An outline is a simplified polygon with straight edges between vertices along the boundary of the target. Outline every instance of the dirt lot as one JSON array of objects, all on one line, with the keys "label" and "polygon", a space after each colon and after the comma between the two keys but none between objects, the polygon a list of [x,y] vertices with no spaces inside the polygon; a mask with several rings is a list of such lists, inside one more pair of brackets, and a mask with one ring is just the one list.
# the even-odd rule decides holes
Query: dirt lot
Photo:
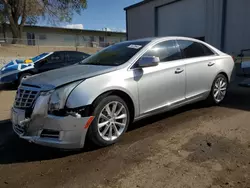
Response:
[{"label": "dirt lot", "polygon": [[[118,144],[105,148],[95,148],[89,145],[82,151],[76,152],[64,152],[38,146],[21,141],[12,133],[10,123],[0,123],[0,187],[30,187],[34,188],[41,187],[95,187],[99,188],[106,187],[126,187],[130,188],[137,187],[149,188],[153,187],[158,188],[166,187],[175,188],[200,188],[204,187],[211,188],[228,187],[241,188],[250,187],[250,105],[250,89],[237,87],[234,83],[229,92],[226,100],[221,106],[213,107],[208,107],[201,103],[196,104],[149,118],[132,125],[129,130]],[[8,98],[13,91],[3,91],[1,99],[1,107],[7,103]]]}]

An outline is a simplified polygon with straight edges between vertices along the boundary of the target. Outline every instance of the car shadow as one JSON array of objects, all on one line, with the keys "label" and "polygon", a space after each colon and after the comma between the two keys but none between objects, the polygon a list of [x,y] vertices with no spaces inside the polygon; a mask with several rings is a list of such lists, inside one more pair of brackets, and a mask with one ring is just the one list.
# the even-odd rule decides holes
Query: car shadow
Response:
[{"label": "car shadow", "polygon": [[6,122],[2,123],[0,121],[0,164],[8,164],[24,162],[40,161],[64,157],[78,153],[80,151],[69,151],[61,152],[61,150],[41,146],[33,144],[21,139],[13,132],[12,127],[10,122]]},{"label": "car shadow", "polygon": [[249,100],[250,92],[250,88],[242,87],[239,86],[239,83],[246,79],[245,77],[237,77],[234,82],[233,82],[229,88],[227,95],[227,96],[221,106],[228,108],[237,109],[239,110],[250,111],[250,98]]},{"label": "car shadow", "polygon": [[184,106],[170,111],[165,112],[142,119],[133,123],[133,126],[129,126],[128,131],[128,132],[131,131],[141,128],[148,125],[153,124],[159,121],[172,117],[185,112],[196,109],[200,109],[209,107],[212,106],[208,104],[203,101]]}]

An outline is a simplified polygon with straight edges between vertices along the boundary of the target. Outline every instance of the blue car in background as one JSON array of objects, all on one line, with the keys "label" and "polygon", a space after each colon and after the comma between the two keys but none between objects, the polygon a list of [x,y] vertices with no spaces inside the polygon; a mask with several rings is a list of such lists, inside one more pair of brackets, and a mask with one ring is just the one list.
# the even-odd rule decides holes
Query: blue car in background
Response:
[{"label": "blue car in background", "polygon": [[10,62],[3,67],[1,68],[0,75],[0,84],[11,83],[16,83],[20,84],[22,80],[30,76],[43,72],[63,67],[72,65],[81,61],[90,56],[90,55],[82,52],[74,51],[54,51],[56,52],[43,53],[37,56],[30,59],[22,60],[14,60]]}]

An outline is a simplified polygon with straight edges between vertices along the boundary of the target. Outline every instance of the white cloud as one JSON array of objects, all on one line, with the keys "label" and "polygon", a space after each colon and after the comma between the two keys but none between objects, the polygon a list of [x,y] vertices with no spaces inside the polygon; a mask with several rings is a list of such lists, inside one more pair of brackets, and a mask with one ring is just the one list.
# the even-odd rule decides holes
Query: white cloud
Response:
[{"label": "white cloud", "polygon": [[121,32],[126,32],[126,30],[124,29],[110,28],[103,28],[100,30],[105,31]]},{"label": "white cloud", "polygon": [[103,28],[100,30],[105,31],[114,31],[110,28],[105,27],[107,28]]},{"label": "white cloud", "polygon": [[84,29],[84,28],[83,24],[68,24],[70,25],[66,25],[65,28],[78,29]]}]

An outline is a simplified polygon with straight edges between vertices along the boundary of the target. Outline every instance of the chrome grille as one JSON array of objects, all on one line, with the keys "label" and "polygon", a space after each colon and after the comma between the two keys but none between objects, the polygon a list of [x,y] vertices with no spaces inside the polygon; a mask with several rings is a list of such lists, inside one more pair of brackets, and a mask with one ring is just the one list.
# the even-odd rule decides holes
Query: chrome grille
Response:
[{"label": "chrome grille", "polygon": [[14,106],[17,108],[30,108],[36,99],[39,93],[39,91],[30,89],[20,88],[19,88],[16,95]]},{"label": "chrome grille", "polygon": [[25,131],[24,128],[19,125],[13,125],[13,127],[16,133],[20,135],[24,134]]}]

